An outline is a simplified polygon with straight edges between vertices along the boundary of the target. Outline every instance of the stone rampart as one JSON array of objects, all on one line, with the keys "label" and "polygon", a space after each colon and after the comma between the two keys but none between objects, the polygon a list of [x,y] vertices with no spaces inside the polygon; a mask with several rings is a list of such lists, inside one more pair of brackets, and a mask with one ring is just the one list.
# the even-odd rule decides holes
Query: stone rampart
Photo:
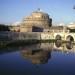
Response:
[{"label": "stone rampart", "polygon": [[40,33],[30,32],[32,33],[27,33],[23,32],[25,33],[21,32],[0,32],[0,39],[5,40],[21,40],[34,39],[40,39],[41,34]]}]

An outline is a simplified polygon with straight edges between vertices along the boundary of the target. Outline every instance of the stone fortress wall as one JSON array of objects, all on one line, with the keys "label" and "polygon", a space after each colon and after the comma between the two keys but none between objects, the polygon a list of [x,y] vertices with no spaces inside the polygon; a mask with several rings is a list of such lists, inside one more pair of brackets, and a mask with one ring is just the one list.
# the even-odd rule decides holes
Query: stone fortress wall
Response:
[{"label": "stone fortress wall", "polygon": [[17,32],[0,32],[0,39],[7,40],[21,40],[34,39],[40,39],[40,33],[29,33]]},{"label": "stone fortress wall", "polygon": [[30,40],[34,39],[41,40],[45,40],[56,39],[68,41],[75,41],[75,33],[70,33],[66,32],[68,33],[62,32],[64,33],[59,32],[61,33],[57,33],[53,32],[55,33],[42,32],[41,33],[39,32],[27,32],[29,33],[21,32],[0,32],[0,39],[5,40],[28,40],[32,39]]}]

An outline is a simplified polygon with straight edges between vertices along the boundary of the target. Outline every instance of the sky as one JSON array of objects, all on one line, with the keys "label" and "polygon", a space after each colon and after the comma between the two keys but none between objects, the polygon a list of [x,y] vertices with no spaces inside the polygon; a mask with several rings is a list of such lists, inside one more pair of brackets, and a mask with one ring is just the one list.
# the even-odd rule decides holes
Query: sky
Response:
[{"label": "sky", "polygon": [[39,8],[44,12],[49,14],[50,18],[52,18],[52,23],[55,24],[63,23],[68,24],[72,22],[75,22],[75,9],[73,9],[73,7],[75,4],[75,0],[0,0],[0,24],[11,24],[17,22],[22,22],[23,17],[24,18],[27,18],[31,13],[35,11]]}]

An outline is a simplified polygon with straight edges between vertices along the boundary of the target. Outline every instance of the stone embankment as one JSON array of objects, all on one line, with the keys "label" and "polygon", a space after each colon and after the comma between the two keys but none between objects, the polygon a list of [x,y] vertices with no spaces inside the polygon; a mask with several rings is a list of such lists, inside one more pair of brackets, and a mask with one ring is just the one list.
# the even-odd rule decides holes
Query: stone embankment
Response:
[{"label": "stone embankment", "polygon": [[35,39],[40,40],[53,39],[53,34],[51,33],[46,33],[40,32],[42,33],[38,32],[30,32],[26,33],[20,32],[0,32],[0,40],[28,40]]}]

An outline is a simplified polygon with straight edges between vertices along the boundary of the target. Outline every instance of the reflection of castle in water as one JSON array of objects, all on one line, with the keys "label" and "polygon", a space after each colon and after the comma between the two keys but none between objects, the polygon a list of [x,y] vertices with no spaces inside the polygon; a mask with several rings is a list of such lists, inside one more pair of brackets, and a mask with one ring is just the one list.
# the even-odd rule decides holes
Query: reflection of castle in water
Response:
[{"label": "reflection of castle in water", "polygon": [[50,51],[46,51],[45,49],[45,51],[40,49],[41,50],[27,50],[29,51],[26,50],[20,51],[21,54],[29,60],[34,64],[43,64],[48,62],[48,59],[52,58],[51,57],[51,52]]},{"label": "reflection of castle in water", "polygon": [[23,50],[20,51],[21,55],[29,60],[34,64],[43,64],[48,62],[48,59],[52,58],[51,57],[51,51],[60,51],[68,53],[69,52],[75,52],[74,45],[70,43],[62,44],[61,42],[57,42],[55,43],[44,43],[31,46],[26,47],[23,49],[22,47]]}]

